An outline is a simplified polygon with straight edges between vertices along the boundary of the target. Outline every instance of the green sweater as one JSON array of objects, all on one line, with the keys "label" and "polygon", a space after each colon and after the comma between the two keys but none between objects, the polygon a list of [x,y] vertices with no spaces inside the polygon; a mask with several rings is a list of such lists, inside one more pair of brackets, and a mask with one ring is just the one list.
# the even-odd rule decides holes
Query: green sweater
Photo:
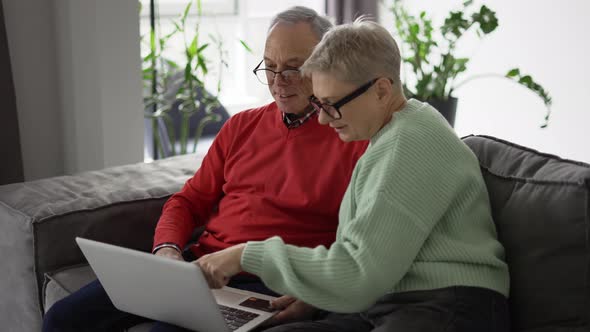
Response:
[{"label": "green sweater", "polygon": [[243,269],[260,277],[268,287],[279,293],[288,294],[316,307],[335,312],[359,312],[367,309],[386,293],[433,289],[457,285],[482,287],[494,290],[508,296],[509,284],[508,268],[504,261],[504,249],[498,241],[491,214],[488,196],[476,156],[456,135],[439,113],[429,105],[410,99],[405,108],[394,114],[393,119],[371,138],[370,145],[355,167],[351,180],[340,207],[339,224],[336,239],[329,249],[323,246],[308,248],[287,245],[278,236],[259,242],[248,242],[241,259]]}]

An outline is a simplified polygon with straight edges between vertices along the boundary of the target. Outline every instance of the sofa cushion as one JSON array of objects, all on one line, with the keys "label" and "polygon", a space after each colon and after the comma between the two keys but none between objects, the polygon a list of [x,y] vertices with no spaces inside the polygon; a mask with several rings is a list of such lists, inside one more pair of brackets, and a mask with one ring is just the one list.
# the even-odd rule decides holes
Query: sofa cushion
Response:
[{"label": "sofa cushion", "polygon": [[45,279],[43,287],[43,297],[45,313],[49,310],[54,303],[58,301],[81,288],[96,279],[96,275],[88,264],[82,264],[76,266],[63,268],[56,271],[45,273]]},{"label": "sofa cushion", "polygon": [[590,218],[590,165],[560,158],[488,136],[468,136],[463,140],[477,155],[487,186],[499,238],[506,250],[506,259],[509,266],[511,282],[510,297],[512,331],[587,331],[590,327],[590,252],[589,234]]}]

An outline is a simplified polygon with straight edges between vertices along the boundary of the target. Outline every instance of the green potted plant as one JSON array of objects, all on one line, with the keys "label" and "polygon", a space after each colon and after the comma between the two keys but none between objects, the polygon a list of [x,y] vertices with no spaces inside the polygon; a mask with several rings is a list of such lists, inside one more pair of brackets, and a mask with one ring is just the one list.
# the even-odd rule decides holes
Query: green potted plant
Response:
[{"label": "green potted plant", "polygon": [[542,128],[548,125],[552,102],[548,92],[529,75],[522,73],[519,68],[510,69],[504,75],[495,73],[478,75],[464,78],[462,74],[466,71],[469,60],[467,57],[458,57],[455,53],[457,44],[467,32],[476,33],[478,37],[482,38],[495,30],[498,26],[498,20],[494,11],[484,5],[474,10],[472,0],[464,1],[462,11],[451,11],[442,25],[437,28],[433,27],[432,20],[424,10],[417,16],[411,15],[405,7],[402,0],[395,0],[390,8],[395,18],[395,29],[402,54],[402,65],[404,72],[409,69],[413,74],[416,83],[411,86],[407,83],[407,76],[403,87],[407,96],[428,102],[440,111],[450,123],[454,125],[457,100],[453,95],[454,91],[464,84],[472,80],[486,77],[499,77],[513,81],[527,88],[541,98],[547,110]]},{"label": "green potted plant", "polygon": [[[158,4],[157,0],[150,0],[150,22],[149,41],[147,41],[147,53],[142,58],[144,90],[144,101],[145,117],[152,120],[154,154],[155,158],[172,156],[196,151],[198,141],[205,126],[213,122],[220,122],[221,116],[212,111],[221,106],[217,97],[221,90],[221,74],[223,67],[227,67],[226,57],[221,36],[208,35],[208,42],[200,35],[201,1],[196,0],[197,10],[197,23],[191,28],[187,27],[187,18],[194,0],[190,0],[178,18],[172,21],[174,29],[169,33],[161,37],[159,26]],[[212,44],[216,46],[219,66],[216,90],[212,94],[205,89],[205,78],[210,74],[209,67],[212,61],[203,52]],[[183,45],[184,63],[177,63],[169,57],[168,41],[177,35],[181,38]],[[191,118],[200,115],[197,126],[191,131]],[[187,145],[192,144],[192,149]]]}]

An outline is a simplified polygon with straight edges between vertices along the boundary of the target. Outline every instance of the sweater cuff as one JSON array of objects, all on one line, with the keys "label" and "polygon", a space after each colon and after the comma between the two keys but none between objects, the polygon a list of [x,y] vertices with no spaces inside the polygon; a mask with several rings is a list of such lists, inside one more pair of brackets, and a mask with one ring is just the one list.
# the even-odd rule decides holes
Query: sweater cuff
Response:
[{"label": "sweater cuff", "polygon": [[172,248],[176,250],[180,254],[182,255],[182,251],[179,246],[174,243],[170,242],[166,242],[158,245],[153,248],[151,253],[154,254],[160,249],[168,247],[168,248]]},{"label": "sweater cuff", "polygon": [[247,272],[251,273],[260,277],[262,272],[263,267],[263,263],[265,242],[257,241],[251,241],[246,243],[247,244],[242,254],[241,259],[241,265],[243,270]]}]

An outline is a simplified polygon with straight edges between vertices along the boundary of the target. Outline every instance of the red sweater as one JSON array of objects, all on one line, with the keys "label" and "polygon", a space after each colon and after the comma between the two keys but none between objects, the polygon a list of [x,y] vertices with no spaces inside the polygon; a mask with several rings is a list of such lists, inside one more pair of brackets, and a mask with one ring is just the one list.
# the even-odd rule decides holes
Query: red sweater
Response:
[{"label": "red sweater", "polygon": [[331,127],[319,125],[316,115],[299,127],[289,130],[282,121],[282,114],[274,103],[237,114],[228,120],[216,137],[196,174],[186,182],[183,188],[166,202],[155,232],[154,247],[162,243],[171,242],[183,248],[195,228],[206,224],[205,231],[192,249],[197,257],[248,241],[260,241],[278,234],[286,243],[308,247],[322,245],[329,247],[335,239],[340,202],[348,185],[354,166],[368,145],[368,141],[348,143],[342,142]]}]

